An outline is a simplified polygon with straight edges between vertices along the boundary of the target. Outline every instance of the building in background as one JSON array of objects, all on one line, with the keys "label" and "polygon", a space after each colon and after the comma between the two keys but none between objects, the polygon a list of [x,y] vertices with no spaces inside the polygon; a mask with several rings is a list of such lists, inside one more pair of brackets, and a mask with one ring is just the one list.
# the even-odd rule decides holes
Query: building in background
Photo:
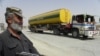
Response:
[{"label": "building in background", "polygon": [[0,23],[0,31],[4,30],[5,28],[4,23]]}]

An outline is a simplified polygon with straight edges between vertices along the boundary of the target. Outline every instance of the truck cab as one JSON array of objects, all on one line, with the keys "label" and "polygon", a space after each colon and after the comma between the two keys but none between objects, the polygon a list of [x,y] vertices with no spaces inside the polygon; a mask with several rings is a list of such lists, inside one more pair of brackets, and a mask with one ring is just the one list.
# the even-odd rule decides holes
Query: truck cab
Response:
[{"label": "truck cab", "polygon": [[[75,30],[72,30],[72,36],[74,37],[78,37],[80,35],[84,37],[85,38],[89,37],[93,37],[94,35],[98,34],[98,31],[96,31],[95,20],[94,16],[85,14],[80,14],[78,15],[73,15],[72,20],[72,28]],[[76,29],[77,29],[77,30],[76,31]]]}]

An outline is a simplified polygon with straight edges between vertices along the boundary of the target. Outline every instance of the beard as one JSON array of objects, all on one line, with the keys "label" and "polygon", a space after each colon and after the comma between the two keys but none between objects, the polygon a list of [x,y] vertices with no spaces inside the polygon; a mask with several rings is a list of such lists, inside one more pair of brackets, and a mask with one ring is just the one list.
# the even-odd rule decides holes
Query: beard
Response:
[{"label": "beard", "polygon": [[21,32],[22,30],[22,25],[21,25],[17,23],[13,22],[11,25],[11,28],[17,31],[17,32]]}]

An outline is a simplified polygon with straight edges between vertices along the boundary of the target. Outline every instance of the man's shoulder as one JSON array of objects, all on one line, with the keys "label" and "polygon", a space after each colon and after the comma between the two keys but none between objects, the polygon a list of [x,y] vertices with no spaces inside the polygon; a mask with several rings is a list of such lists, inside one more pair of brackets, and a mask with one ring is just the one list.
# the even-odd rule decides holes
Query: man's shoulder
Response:
[{"label": "man's shoulder", "polygon": [[3,31],[5,32],[0,33],[0,38],[8,37],[9,34],[7,30]]}]

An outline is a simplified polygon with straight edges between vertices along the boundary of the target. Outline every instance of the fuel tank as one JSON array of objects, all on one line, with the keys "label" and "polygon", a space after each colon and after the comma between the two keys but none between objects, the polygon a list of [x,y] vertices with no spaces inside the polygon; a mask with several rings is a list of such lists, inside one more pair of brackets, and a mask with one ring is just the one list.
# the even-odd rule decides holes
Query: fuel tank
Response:
[{"label": "fuel tank", "polygon": [[65,24],[70,23],[72,15],[71,14],[69,10],[64,8],[60,9],[59,9],[51,11],[44,13],[34,16],[30,17],[29,20],[29,24],[33,25],[40,24],[54,24],[65,23],[67,23]]}]

